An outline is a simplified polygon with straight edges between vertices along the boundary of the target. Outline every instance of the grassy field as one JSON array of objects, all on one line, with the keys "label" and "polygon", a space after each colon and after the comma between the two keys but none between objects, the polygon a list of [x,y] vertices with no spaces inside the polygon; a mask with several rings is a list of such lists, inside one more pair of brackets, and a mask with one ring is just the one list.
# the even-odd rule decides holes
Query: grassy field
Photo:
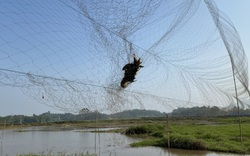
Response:
[{"label": "grassy field", "polygon": [[178,120],[177,122],[171,121],[167,124],[154,124],[154,123],[136,126],[132,126],[125,131],[125,134],[132,136],[139,136],[145,138],[143,141],[137,142],[130,145],[134,147],[151,146],[155,146],[177,148],[183,149],[202,150],[207,150],[225,152],[250,154],[250,118],[242,118],[242,142],[240,136],[239,126],[235,118],[215,118],[207,120],[187,119]]},{"label": "grassy field", "polygon": [[240,141],[240,134],[238,121],[238,117],[218,117],[186,118],[172,117],[170,118],[153,118],[109,120],[93,121],[71,122],[44,123],[42,124],[16,125],[8,125],[8,124],[0,126],[0,129],[16,129],[17,131],[24,127],[37,126],[43,126],[48,128],[49,131],[50,129],[57,130],[65,130],[100,127],[101,128],[109,128],[113,127],[122,129],[114,132],[120,132],[133,137],[135,136],[144,138],[143,141],[138,142],[131,144],[132,147],[153,146],[158,146],[166,148],[170,147],[173,148],[187,149],[198,150],[207,150],[224,152],[237,153],[241,153],[250,154],[250,117],[241,117],[242,137],[242,141]]}]

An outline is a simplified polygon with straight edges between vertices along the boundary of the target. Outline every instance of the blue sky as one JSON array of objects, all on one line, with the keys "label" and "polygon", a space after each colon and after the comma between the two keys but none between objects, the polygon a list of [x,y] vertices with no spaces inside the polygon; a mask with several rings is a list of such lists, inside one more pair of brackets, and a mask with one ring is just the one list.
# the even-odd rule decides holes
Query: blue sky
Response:
[{"label": "blue sky", "polygon": [[[54,112],[61,112],[45,105],[43,105],[34,100],[33,100],[28,96],[27,96],[18,88],[5,87],[1,86],[0,91],[0,100],[1,98],[0,107],[0,116],[2,116],[14,114],[23,114],[27,115],[38,114],[49,111]],[[250,45],[248,39],[249,41],[250,32],[249,27],[250,29],[250,22],[247,18],[250,12],[249,7],[250,9],[250,1],[248,0],[243,0],[239,1],[235,0],[217,0],[215,1],[217,4],[219,9],[225,13],[231,19],[239,33],[241,40],[248,58],[250,58]]]},{"label": "blue sky", "polygon": [[250,7],[250,1],[248,0],[239,0],[241,1],[233,0],[217,0],[215,1],[219,9],[222,11],[230,18],[233,23],[239,34],[246,53],[248,57],[248,60],[250,60],[250,46],[249,42],[250,30],[250,21],[246,19],[247,15],[249,15],[250,11],[249,9]]}]

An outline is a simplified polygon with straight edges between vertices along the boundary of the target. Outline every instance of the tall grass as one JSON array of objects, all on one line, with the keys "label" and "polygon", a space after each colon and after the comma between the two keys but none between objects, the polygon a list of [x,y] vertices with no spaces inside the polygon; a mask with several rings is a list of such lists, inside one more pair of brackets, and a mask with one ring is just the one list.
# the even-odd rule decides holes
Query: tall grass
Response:
[{"label": "tall grass", "polygon": [[163,125],[158,124],[141,125],[143,126],[132,127],[126,130],[125,134],[143,136],[145,139],[142,141],[130,144],[134,147],[145,146],[155,146],[168,147],[169,145],[173,148],[205,150],[220,151],[224,152],[239,153],[250,153],[250,123],[243,123],[242,125],[243,133],[242,138],[242,142],[240,141],[240,137],[238,134],[239,129],[238,124],[209,125],[184,124],[176,125],[178,124],[171,124],[169,136]]}]

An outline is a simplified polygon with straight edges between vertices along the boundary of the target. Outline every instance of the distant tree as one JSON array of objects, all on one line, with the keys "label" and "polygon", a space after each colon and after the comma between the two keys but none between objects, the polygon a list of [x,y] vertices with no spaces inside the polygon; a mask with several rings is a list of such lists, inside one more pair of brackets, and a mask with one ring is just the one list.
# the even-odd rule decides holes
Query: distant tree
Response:
[{"label": "distant tree", "polygon": [[87,108],[84,108],[80,110],[79,113],[80,114],[86,114],[90,112],[91,111]]},{"label": "distant tree", "polygon": [[202,107],[198,107],[184,108],[178,108],[173,110],[171,114],[173,116],[218,116],[227,115],[227,112],[223,110],[216,106],[211,107],[207,107],[203,106]]}]

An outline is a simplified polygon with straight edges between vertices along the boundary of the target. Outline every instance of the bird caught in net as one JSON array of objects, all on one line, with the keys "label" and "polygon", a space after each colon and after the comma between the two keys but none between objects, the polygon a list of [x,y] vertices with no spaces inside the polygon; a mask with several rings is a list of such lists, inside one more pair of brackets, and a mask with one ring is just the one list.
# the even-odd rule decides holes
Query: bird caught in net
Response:
[{"label": "bird caught in net", "polygon": [[124,69],[125,74],[124,72],[124,76],[121,82],[121,86],[122,88],[126,88],[130,83],[134,82],[136,74],[137,74],[140,69],[140,68],[144,67],[141,64],[142,62],[140,58],[138,59],[137,59],[135,54],[133,54],[133,63],[129,63],[125,65],[122,69],[123,71]]}]

